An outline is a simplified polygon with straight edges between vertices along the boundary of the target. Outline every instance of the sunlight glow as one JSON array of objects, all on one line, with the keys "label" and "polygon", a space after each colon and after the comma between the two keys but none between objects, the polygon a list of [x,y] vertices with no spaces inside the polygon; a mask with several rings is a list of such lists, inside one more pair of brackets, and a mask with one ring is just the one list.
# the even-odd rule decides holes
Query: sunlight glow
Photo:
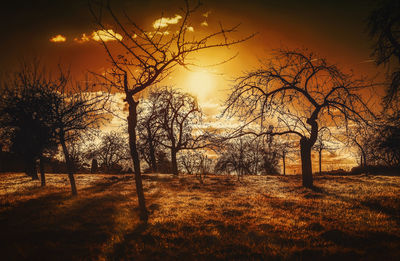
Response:
[{"label": "sunlight glow", "polygon": [[198,71],[190,72],[187,79],[187,84],[189,92],[197,96],[200,101],[204,101],[212,95],[215,88],[216,82],[215,76],[210,72],[206,70],[202,70],[204,71]]}]

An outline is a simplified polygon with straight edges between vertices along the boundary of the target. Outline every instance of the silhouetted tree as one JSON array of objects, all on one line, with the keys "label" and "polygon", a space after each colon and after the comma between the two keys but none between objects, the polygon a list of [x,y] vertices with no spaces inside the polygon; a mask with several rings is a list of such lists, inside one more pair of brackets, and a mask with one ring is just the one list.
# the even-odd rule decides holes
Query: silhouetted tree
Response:
[{"label": "silhouetted tree", "polygon": [[275,140],[274,145],[275,148],[278,154],[281,158],[282,162],[282,174],[285,175],[286,175],[286,167],[288,157],[289,159],[291,158],[290,155],[292,154],[295,147],[295,146],[294,142],[282,139],[278,139],[280,140]]},{"label": "silhouetted tree", "polygon": [[160,92],[158,116],[157,120],[158,120],[162,131],[160,135],[165,136],[157,141],[161,144],[161,145],[170,150],[171,155],[172,173],[176,175],[179,173],[177,159],[177,154],[183,150],[194,150],[204,148],[208,146],[207,138],[208,136],[200,130],[197,126],[201,124],[203,115],[199,107],[195,98],[189,94],[178,91],[171,88],[166,88]]},{"label": "silhouetted tree", "polygon": [[158,167],[158,171],[161,173],[170,173],[172,172],[171,165],[172,165],[170,160],[168,157],[166,152],[162,150],[157,150],[156,153],[156,162]]},{"label": "silhouetted tree", "polygon": [[[244,133],[254,134],[259,136],[268,135],[274,136],[279,135],[296,135],[300,140],[300,154],[302,165],[302,182],[305,187],[313,187],[311,150],[317,139],[319,128],[332,126],[333,122],[339,129],[348,126],[349,120],[358,121],[363,118],[363,114],[370,113],[367,107],[360,97],[359,92],[366,84],[362,81],[352,80],[351,76],[342,73],[336,66],[327,64],[326,60],[306,51],[290,50],[280,50],[273,58],[260,69],[249,73],[237,79],[230,95],[226,102],[227,106],[224,112],[228,115],[237,115],[245,124],[238,130]],[[253,124],[261,128],[257,132],[245,130]]]},{"label": "silhouetted tree", "polygon": [[391,115],[387,116],[380,120],[374,129],[374,130],[368,137],[368,141],[367,145],[370,150],[370,157],[372,162],[373,160],[374,165],[381,165],[389,167],[400,168],[400,118],[399,113],[396,115]]},{"label": "silhouetted tree", "polygon": [[98,169],[98,164],[97,159],[93,158],[91,162],[91,173],[97,173]]},{"label": "silhouetted tree", "polygon": [[384,65],[388,67],[388,77],[391,81],[384,100],[388,104],[398,97],[400,82],[400,1],[396,0],[383,0],[379,2],[379,6],[372,11],[368,18],[368,32],[374,43],[372,55],[374,56],[377,65]]},{"label": "silhouetted tree", "polygon": [[[53,101],[52,111],[55,131],[57,139],[62,148],[63,153],[67,168],[68,175],[71,186],[72,195],[77,195],[77,190],[74,176],[75,172],[75,167],[74,160],[71,154],[71,150],[74,142],[76,142],[84,133],[89,131],[93,128],[98,126],[104,114],[104,108],[108,100],[108,96],[103,93],[93,91],[93,85],[89,85],[87,80],[85,85],[75,84],[69,84],[70,80],[67,73],[59,77],[63,81],[53,89],[53,92],[57,94],[57,96]],[[68,146],[70,143],[70,149]]]},{"label": "silhouetted tree", "polygon": [[115,132],[110,132],[102,135],[100,142],[97,146],[88,153],[88,158],[95,158],[100,160],[100,165],[104,167],[106,172],[114,172],[122,169],[121,168],[113,169],[117,166],[121,166],[122,162],[129,159],[129,150],[128,145],[126,140],[121,133]]},{"label": "silhouetted tree", "polygon": [[203,185],[203,180],[205,176],[211,172],[212,168],[213,161],[207,155],[205,151],[198,151],[194,150],[196,151],[187,151],[180,156],[179,158],[179,162],[182,166],[185,172],[189,174],[195,174],[196,178],[198,178],[201,184],[202,183]]},{"label": "silhouetted tree", "polygon": [[331,134],[329,130],[330,129],[324,128],[319,130],[319,134],[317,138],[317,140],[312,149],[318,153],[318,160],[319,170],[319,174],[322,174],[322,152],[325,151],[331,151],[333,148],[328,145],[328,141],[330,140]]},{"label": "silhouetted tree", "polygon": [[247,136],[242,136],[242,137],[231,139],[225,142],[221,149],[220,156],[217,161],[215,167],[215,173],[236,173],[239,181],[243,175],[258,174],[277,174],[278,159],[279,155],[276,150],[276,149],[272,144],[271,139],[266,142],[262,142],[262,138],[254,139]]},{"label": "silhouetted tree", "polygon": [[7,137],[10,150],[18,154],[23,160],[25,164],[25,173],[34,179],[38,179],[37,172],[37,160],[40,159],[41,184],[45,186],[45,177],[43,163],[43,154],[52,151],[56,150],[56,143],[54,139],[54,132],[52,124],[52,103],[54,95],[52,92],[53,87],[60,83],[58,80],[54,80],[47,74],[45,69],[37,59],[31,63],[23,63],[19,71],[8,76],[2,87],[0,106],[0,128],[2,129],[3,137]]},{"label": "silhouetted tree", "polygon": [[238,180],[245,174],[251,174],[251,167],[252,163],[247,155],[249,151],[245,150],[251,148],[248,144],[249,140],[242,137],[241,138],[233,139],[228,142],[224,145],[224,149],[217,161],[214,171],[217,173],[222,173],[224,172],[229,174],[233,172],[237,174]]},{"label": "silhouetted tree", "polygon": [[[141,27],[127,14],[117,15],[111,7],[110,1],[92,2],[90,9],[100,30],[110,38],[115,40],[119,48],[113,48],[112,44],[103,40],[100,34],[99,37],[111,61],[113,68],[103,74],[99,74],[109,85],[124,92],[126,101],[128,105],[128,123],[129,143],[135,174],[136,190],[138,197],[141,220],[147,222],[148,217],[142,183],[139,154],[137,147],[137,107],[139,103],[138,94],[148,88],[160,82],[171,73],[173,68],[180,65],[186,66],[189,64],[188,59],[191,54],[197,54],[204,49],[226,47],[248,40],[252,35],[243,39],[232,41],[228,40],[229,35],[237,30],[237,26],[226,29],[221,26],[218,31],[206,34],[197,38],[187,35],[193,33],[188,30],[193,13],[198,9],[198,5],[194,7],[190,6],[189,1],[185,1],[185,6],[181,10],[181,18],[175,28],[168,32],[168,27],[155,26],[155,32],[149,32]],[[113,32],[118,32],[121,38]],[[114,24],[113,31],[109,30]]]},{"label": "silhouetted tree", "polygon": [[347,146],[356,148],[359,154],[360,160],[360,166],[364,169],[368,167],[370,161],[372,161],[372,153],[377,148],[373,148],[371,144],[372,138],[374,134],[376,126],[377,121],[375,119],[375,122],[371,121],[365,122],[360,121],[358,122],[354,122],[351,127],[347,129],[345,135],[338,139]]},{"label": "silhouetted tree", "polygon": [[139,138],[138,146],[141,154],[144,159],[150,167],[153,173],[158,171],[156,156],[156,152],[161,149],[159,141],[164,137],[161,134],[161,127],[160,120],[157,119],[160,117],[160,104],[162,103],[161,98],[162,92],[156,91],[151,91],[146,99],[144,99],[139,108],[140,113],[140,117],[138,121],[137,131]]}]

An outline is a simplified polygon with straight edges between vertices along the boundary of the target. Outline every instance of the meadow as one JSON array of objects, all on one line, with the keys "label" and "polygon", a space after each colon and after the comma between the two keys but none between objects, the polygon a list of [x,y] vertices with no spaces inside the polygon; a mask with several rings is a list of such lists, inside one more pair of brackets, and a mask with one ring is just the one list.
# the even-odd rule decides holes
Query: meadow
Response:
[{"label": "meadow", "polygon": [[143,175],[145,193],[150,216],[148,225],[139,222],[133,175],[99,175],[81,174],[76,176],[79,195],[73,198],[70,194],[67,176],[60,174],[47,174],[47,187],[41,189],[39,181],[33,181],[21,173],[0,174],[0,260],[341,260],[397,260],[400,256],[400,176],[379,176],[365,175],[343,176],[315,175],[315,189],[306,189],[301,186],[301,176],[247,176],[240,182],[233,176],[207,175],[202,185],[194,176],[153,174]]}]

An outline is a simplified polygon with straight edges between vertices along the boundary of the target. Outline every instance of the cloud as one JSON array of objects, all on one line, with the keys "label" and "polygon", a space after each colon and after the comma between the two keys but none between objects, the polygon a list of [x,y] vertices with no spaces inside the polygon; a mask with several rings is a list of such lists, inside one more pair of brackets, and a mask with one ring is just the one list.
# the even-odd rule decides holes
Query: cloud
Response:
[{"label": "cloud", "polygon": [[186,31],[193,32],[194,32],[194,28],[192,26],[188,26],[186,29],[188,30]]},{"label": "cloud", "polygon": [[115,32],[111,29],[107,29],[109,30],[100,30],[93,32],[91,36],[93,40],[98,41],[105,41],[103,42],[111,41],[122,40],[123,38],[121,35]]},{"label": "cloud", "polygon": [[80,43],[82,43],[90,41],[90,37],[88,36],[84,33],[83,33],[80,38],[74,38],[74,41]]},{"label": "cloud", "polygon": [[168,35],[171,33],[168,31],[161,32],[159,31],[155,33],[157,34],[155,35]]},{"label": "cloud", "polygon": [[208,22],[207,21],[203,21],[201,24],[201,26],[207,27],[208,26]]},{"label": "cloud", "polygon": [[201,26],[207,27],[208,25],[207,19],[211,13],[211,11],[207,11],[207,12],[202,14],[203,17],[205,17],[205,19],[201,24]]},{"label": "cloud", "polygon": [[50,42],[66,42],[66,37],[60,34],[55,36],[51,38],[50,37]]},{"label": "cloud", "polygon": [[211,14],[211,11],[206,11],[208,12],[202,14],[204,17],[208,18],[209,14]]},{"label": "cloud", "polygon": [[156,29],[167,27],[170,24],[177,24],[181,18],[183,17],[177,14],[175,17],[171,18],[166,18],[164,17],[160,18],[153,22],[153,27]]}]

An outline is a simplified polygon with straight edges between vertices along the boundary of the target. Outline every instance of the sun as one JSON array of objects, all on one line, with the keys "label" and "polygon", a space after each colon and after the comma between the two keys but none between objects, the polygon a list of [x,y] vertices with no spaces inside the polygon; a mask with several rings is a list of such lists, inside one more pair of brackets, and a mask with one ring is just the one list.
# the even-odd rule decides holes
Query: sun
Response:
[{"label": "sun", "polygon": [[216,82],[215,75],[212,73],[206,70],[203,70],[199,71],[192,71],[188,73],[187,81],[186,82],[189,92],[196,96],[197,96],[198,100],[204,102],[211,97],[216,86]]}]

